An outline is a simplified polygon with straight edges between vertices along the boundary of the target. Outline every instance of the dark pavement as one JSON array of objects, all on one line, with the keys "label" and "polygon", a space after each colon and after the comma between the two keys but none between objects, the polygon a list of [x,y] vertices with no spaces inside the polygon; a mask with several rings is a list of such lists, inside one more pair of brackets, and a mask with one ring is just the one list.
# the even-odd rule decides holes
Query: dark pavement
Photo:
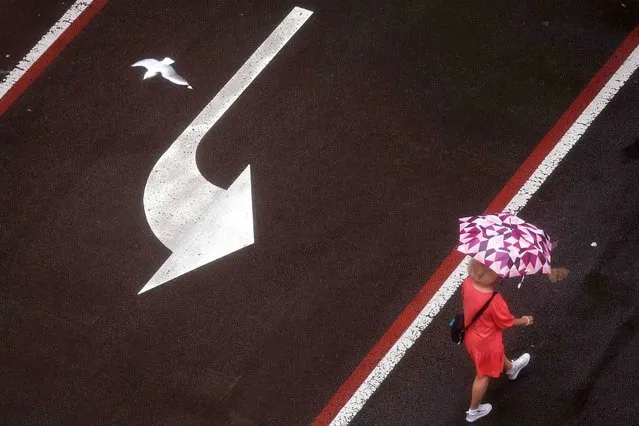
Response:
[{"label": "dark pavement", "polygon": [[[637,2],[594,1],[587,4],[503,1],[487,6],[478,2],[316,2],[225,2],[111,1],[0,119],[0,324],[1,424],[309,424],[454,246],[458,217],[482,211],[636,23]],[[509,333],[506,344],[515,352],[532,351],[532,367],[515,385],[501,381],[488,392],[496,410],[486,422],[540,424],[621,422],[631,416],[632,401],[621,398],[636,385],[625,376],[623,359],[635,353],[638,194],[637,163],[620,153],[639,136],[637,121],[639,82],[635,74],[521,214],[561,241],[554,258],[574,272],[566,281],[552,285],[537,277],[503,290],[514,312],[535,314],[537,326]],[[137,297],[137,292],[169,254],[148,227],[141,203],[145,182],[157,159],[295,5],[315,13],[207,135],[198,151],[198,164],[206,179],[226,189],[247,164],[251,164],[256,243]],[[443,310],[353,422],[360,424],[451,424],[462,422],[472,370],[463,352],[448,342],[445,325],[460,301],[455,300]],[[195,89],[190,91],[157,78],[143,82],[130,65],[141,58],[170,56]],[[9,59],[22,56],[60,14],[61,2],[48,2],[39,19],[25,18],[18,38],[12,28],[1,26],[0,35],[28,40]],[[11,1],[0,12],[30,15]]]}]

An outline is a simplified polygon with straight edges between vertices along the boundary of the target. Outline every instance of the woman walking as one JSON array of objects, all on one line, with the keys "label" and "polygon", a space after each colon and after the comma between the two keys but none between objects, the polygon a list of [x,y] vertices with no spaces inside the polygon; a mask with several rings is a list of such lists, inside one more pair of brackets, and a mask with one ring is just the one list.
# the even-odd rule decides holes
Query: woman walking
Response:
[{"label": "woman walking", "polygon": [[510,380],[516,380],[521,370],[530,362],[530,355],[525,353],[515,360],[508,360],[505,356],[502,335],[503,330],[515,326],[529,326],[533,324],[533,316],[525,316],[516,319],[510,312],[506,302],[500,294],[493,295],[498,276],[495,272],[475,259],[471,259],[468,269],[469,275],[464,281],[462,285],[463,308],[466,326],[487,302],[487,308],[465,332],[464,343],[476,369],[476,376],[473,382],[470,407],[466,414],[467,422],[473,422],[490,413],[492,406],[487,403],[481,404],[491,378],[498,378],[504,371]]}]

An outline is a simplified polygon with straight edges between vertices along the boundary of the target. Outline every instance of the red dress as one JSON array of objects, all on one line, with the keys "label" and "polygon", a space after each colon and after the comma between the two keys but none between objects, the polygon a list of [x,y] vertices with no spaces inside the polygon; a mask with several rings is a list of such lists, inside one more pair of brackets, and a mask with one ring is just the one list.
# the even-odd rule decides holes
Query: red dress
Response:
[{"label": "red dress", "polygon": [[[514,318],[502,296],[498,293],[484,312],[470,327],[466,332],[464,342],[469,354],[475,365],[478,376],[499,377],[503,371],[504,365],[504,348],[502,338],[502,331],[512,326],[514,322]],[[492,293],[481,292],[473,286],[471,277],[469,277],[464,280],[462,287],[463,308],[466,324],[468,324],[483,305],[490,298]]]}]

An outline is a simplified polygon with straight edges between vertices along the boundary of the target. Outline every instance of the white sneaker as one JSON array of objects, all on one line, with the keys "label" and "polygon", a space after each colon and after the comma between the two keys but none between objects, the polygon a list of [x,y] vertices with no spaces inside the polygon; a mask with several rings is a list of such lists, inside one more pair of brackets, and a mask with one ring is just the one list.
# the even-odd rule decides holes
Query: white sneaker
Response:
[{"label": "white sneaker", "polygon": [[491,412],[492,408],[492,405],[488,403],[484,404],[480,404],[477,409],[473,412],[470,411],[470,410],[466,412],[466,421],[469,422],[473,422],[487,415]]},{"label": "white sneaker", "polygon": [[523,368],[527,366],[530,360],[530,355],[527,353],[525,353],[515,360],[512,360],[512,365],[511,369],[506,372],[507,375],[510,380],[516,380],[520,372]]}]

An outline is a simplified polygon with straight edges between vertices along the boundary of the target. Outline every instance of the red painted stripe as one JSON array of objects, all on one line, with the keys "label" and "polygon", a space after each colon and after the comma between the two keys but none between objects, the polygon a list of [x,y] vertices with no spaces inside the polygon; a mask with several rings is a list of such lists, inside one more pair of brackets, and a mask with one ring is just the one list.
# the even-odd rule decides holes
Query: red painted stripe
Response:
[{"label": "red painted stripe", "polygon": [[53,61],[59,54],[108,2],[108,0],[94,0],[70,25],[32,65],[24,74],[7,92],[0,100],[0,116],[5,113],[8,109],[27,89],[42,73]]},{"label": "red painted stripe", "polygon": [[[463,259],[463,255],[454,249],[446,258],[413,299],[333,396],[311,424],[315,426],[328,425],[336,416],[398,339],[406,330]],[[569,107],[485,210],[486,213],[502,211],[553,148],[633,51],[639,44],[639,25],[630,34]]]},{"label": "red painted stripe", "polygon": [[610,79],[632,52],[639,44],[639,26],[636,26],[611,57],[572,103],[567,110],[549,132],[545,136],[522,165],[486,209],[486,212],[494,212],[503,210],[536,169],[543,160],[552,150],[567,131],[588,106],[603,87]]}]

